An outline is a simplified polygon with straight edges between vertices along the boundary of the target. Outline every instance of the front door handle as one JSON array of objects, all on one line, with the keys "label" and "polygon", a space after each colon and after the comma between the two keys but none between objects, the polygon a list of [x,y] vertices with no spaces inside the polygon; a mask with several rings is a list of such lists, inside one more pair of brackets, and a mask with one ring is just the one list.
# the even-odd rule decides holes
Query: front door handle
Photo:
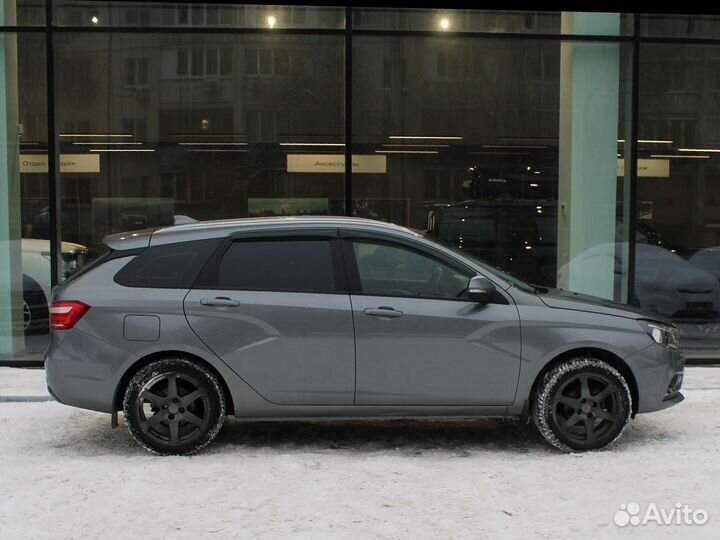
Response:
[{"label": "front door handle", "polygon": [[368,308],[364,310],[364,313],[369,316],[374,316],[384,318],[397,318],[402,316],[403,312],[396,310],[391,307],[385,306],[381,306],[378,308]]},{"label": "front door handle", "polygon": [[234,307],[240,305],[240,302],[227,297],[217,297],[213,298],[204,298],[200,300],[200,303],[205,306],[228,307]]}]

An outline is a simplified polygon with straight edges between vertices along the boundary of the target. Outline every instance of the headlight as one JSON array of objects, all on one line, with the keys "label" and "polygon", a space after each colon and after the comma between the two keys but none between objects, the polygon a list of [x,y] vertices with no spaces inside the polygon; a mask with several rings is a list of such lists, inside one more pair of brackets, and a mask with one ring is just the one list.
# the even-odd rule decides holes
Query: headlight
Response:
[{"label": "headlight", "polygon": [[656,321],[639,320],[638,322],[640,325],[647,333],[653,341],[662,346],[677,348],[679,347],[679,337],[677,328],[673,325],[666,324]]}]

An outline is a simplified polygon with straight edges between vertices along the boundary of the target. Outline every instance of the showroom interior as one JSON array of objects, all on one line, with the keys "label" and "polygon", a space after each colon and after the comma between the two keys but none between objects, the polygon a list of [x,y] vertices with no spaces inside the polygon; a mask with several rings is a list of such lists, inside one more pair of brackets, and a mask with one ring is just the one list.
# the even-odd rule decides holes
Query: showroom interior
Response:
[{"label": "showroom interior", "polygon": [[698,361],[717,359],[720,341],[720,17],[699,15],[237,4],[55,0],[5,0],[0,3],[0,327],[0,362],[41,361],[48,342],[48,306],[52,289],[103,253],[105,235],[204,220],[281,215],[349,215],[381,220],[424,231],[542,288],[558,287],[636,306],[677,323],[686,357]]}]

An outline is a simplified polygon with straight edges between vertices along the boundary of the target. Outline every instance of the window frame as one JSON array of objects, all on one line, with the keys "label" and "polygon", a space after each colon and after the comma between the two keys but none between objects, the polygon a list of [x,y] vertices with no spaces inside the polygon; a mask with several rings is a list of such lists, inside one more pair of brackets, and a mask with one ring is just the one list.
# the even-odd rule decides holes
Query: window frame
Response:
[{"label": "window frame", "polygon": [[[193,284],[192,289],[246,292],[273,292],[307,294],[349,294],[344,263],[339,244],[338,232],[336,228],[308,228],[308,229],[249,231],[242,231],[233,233],[227,236],[213,255],[209,258],[207,263]],[[221,262],[227,252],[234,243],[240,242],[294,241],[329,241],[335,286],[335,290],[326,291],[273,288],[244,289],[234,288],[230,289],[220,286],[218,276]]]}]

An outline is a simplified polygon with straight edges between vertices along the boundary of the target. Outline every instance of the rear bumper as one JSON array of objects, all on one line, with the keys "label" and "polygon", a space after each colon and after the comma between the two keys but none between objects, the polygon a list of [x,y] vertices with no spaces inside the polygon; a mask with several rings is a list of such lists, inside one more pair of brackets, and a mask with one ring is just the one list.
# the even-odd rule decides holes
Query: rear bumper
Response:
[{"label": "rear bumper", "polygon": [[45,358],[45,370],[48,389],[51,394],[58,402],[68,405],[101,412],[111,413],[115,411],[115,392],[122,373],[122,368],[128,361],[129,353],[76,329],[52,332],[51,345]]},{"label": "rear bumper", "polygon": [[62,404],[64,404],[64,403],[56,394],[48,384],[47,387],[48,392],[53,399],[58,402]]}]

